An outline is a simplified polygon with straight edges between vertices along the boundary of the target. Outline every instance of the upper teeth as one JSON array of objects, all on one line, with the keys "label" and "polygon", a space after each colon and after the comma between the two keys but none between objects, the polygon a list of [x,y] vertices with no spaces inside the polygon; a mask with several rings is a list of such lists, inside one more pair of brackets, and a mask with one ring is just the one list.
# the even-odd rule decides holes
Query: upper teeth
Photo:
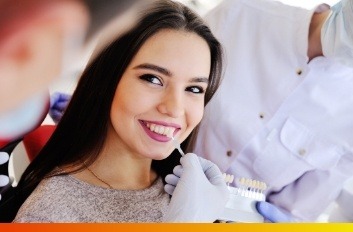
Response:
[{"label": "upper teeth", "polygon": [[165,135],[171,138],[172,137],[175,130],[175,128],[173,127],[168,127],[160,125],[150,123],[146,123],[146,126],[152,131],[159,134]]}]

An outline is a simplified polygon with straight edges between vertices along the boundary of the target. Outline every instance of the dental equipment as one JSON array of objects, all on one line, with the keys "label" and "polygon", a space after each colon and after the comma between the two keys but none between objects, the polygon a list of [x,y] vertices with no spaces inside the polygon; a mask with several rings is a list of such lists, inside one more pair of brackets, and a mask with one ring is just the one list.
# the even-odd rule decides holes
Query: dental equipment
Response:
[{"label": "dental equipment", "polygon": [[179,152],[181,155],[182,156],[186,155],[185,154],[182,150],[180,146],[180,143],[172,136],[171,138],[175,147]]},{"label": "dental equipment", "polygon": [[224,179],[228,187],[230,193],[230,197],[226,205],[224,210],[219,218],[216,222],[225,223],[233,223],[235,222],[246,223],[263,222],[264,220],[263,216],[258,213],[256,209],[255,205],[257,201],[265,201],[266,197],[264,193],[267,188],[266,183],[256,180],[249,179],[245,178],[236,178],[235,180],[237,187],[233,187],[229,186],[234,180],[234,176],[224,173],[223,174]]},{"label": "dental equipment", "polygon": [[178,150],[181,155],[182,156],[186,155],[185,154],[181,148],[180,145],[180,143],[174,138],[173,133],[174,131],[171,130],[167,132],[166,136],[170,138],[171,138],[172,141],[175,148],[176,149]]},{"label": "dental equipment", "polygon": [[[257,223],[264,222],[264,217],[260,214],[258,212],[255,205],[257,201],[265,201],[265,191],[267,187],[266,183],[256,180],[249,179],[245,178],[234,178],[234,176],[229,174],[223,173],[223,178],[227,185],[230,195],[230,197],[222,213],[216,222],[225,223]],[[176,140],[171,132],[167,133],[167,137],[171,138],[173,144],[178,151],[183,157],[185,154],[180,147],[180,143]],[[235,180],[237,187],[231,187],[230,184]]]}]

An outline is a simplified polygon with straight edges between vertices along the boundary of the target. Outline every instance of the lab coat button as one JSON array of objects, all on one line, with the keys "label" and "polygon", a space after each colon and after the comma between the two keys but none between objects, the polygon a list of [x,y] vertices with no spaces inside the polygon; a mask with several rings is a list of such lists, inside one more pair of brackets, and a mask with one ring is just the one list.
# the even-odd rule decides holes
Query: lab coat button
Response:
[{"label": "lab coat button", "polygon": [[265,115],[264,113],[260,113],[259,115],[260,119],[264,119]]},{"label": "lab coat button", "polygon": [[301,149],[298,151],[299,155],[304,156],[306,154],[306,150],[305,149]]},{"label": "lab coat button", "polygon": [[226,154],[228,157],[232,156],[232,151],[230,150],[229,149],[226,153]]},{"label": "lab coat button", "polygon": [[297,69],[296,73],[298,73],[296,74],[300,76],[302,73],[302,69],[298,68],[300,69]]}]

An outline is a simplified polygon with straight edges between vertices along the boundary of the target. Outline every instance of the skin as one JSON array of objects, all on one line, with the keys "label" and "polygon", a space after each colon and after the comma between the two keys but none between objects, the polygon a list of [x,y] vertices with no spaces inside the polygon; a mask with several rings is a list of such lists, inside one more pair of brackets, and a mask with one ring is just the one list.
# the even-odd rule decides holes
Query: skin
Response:
[{"label": "skin", "polygon": [[[152,159],[163,159],[169,156],[174,148],[173,144],[170,140],[162,142],[153,139],[144,131],[141,121],[151,121],[169,123],[179,128],[175,136],[180,142],[184,140],[201,120],[204,110],[204,92],[207,87],[207,82],[210,72],[211,57],[209,48],[206,42],[196,34],[184,31],[162,30],[147,40],[127,68],[117,88],[111,109],[111,119],[106,142],[103,151],[90,168],[102,179],[114,187],[120,189],[144,189],[151,185],[156,178],[156,174],[151,168]],[[108,187],[86,170],[82,172],[75,174],[77,178],[99,186]]]},{"label": "skin", "polygon": [[[7,99],[0,101],[0,113],[13,109],[24,103],[26,99],[41,91],[45,91],[49,84],[56,78],[57,78],[62,70],[62,62],[64,55],[73,54],[80,48],[74,43],[69,47],[65,47],[65,41],[69,39],[73,42],[82,38],[89,25],[89,16],[87,10],[81,1],[62,0],[46,1],[40,0],[38,1],[21,1],[20,5],[18,1],[4,1],[0,3],[1,12],[3,17],[0,17],[0,25],[5,25],[0,31],[0,99]],[[23,7],[17,7],[19,5]]]},{"label": "skin", "polygon": [[309,61],[316,57],[324,55],[323,54],[323,53],[321,41],[321,29],[326,19],[330,13],[330,11],[329,10],[321,13],[314,13],[311,22],[309,29],[309,38],[308,51],[308,55]]},{"label": "skin", "polygon": [[42,92],[47,92],[49,85],[60,78],[75,78],[77,66],[83,57],[88,57],[92,52],[92,48],[99,38],[99,44],[93,53],[92,58],[97,54],[109,43],[121,34],[132,27],[136,20],[137,5],[119,13],[88,38],[85,37],[91,23],[89,12],[85,3],[79,0],[4,0],[0,2],[0,99],[7,99],[0,101],[0,114],[17,108],[26,103],[27,99]]}]

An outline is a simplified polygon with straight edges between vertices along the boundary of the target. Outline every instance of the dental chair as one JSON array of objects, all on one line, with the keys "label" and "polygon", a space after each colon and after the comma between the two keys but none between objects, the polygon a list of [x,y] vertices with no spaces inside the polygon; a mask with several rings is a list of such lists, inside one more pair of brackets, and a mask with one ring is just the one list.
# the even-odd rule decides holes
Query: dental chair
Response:
[{"label": "dental chair", "polygon": [[[49,139],[56,127],[55,125],[42,125],[37,128],[23,137],[23,139],[17,140],[11,143],[6,146],[7,151],[11,151],[10,160],[11,161],[15,160],[15,156],[25,155],[28,160],[26,164],[16,164],[16,162],[12,162],[12,167],[14,172],[10,176],[10,183],[0,189],[0,191],[2,198],[0,201],[0,222],[10,222],[14,216],[18,212],[11,212],[15,209],[19,208],[19,206],[11,205],[10,200],[14,194],[16,187],[12,185],[16,185],[18,180],[29,163],[34,159],[41,149]],[[7,164],[1,166],[7,166],[1,171],[5,174],[2,175],[9,175],[9,161]],[[16,154],[17,150],[19,146],[25,147],[21,150],[26,154]],[[17,160],[24,161],[23,157]],[[21,170],[15,170],[19,168]],[[22,165],[23,168],[19,167]]]},{"label": "dental chair", "polygon": [[[48,104],[44,107],[42,117],[38,121],[36,125],[27,131],[26,131],[20,136],[14,139],[0,138],[0,151],[3,156],[7,154],[10,159],[9,160],[13,159],[17,154],[14,153],[15,148],[20,145],[24,146],[25,154],[28,158],[29,162],[33,160],[50,137],[52,133],[56,127],[55,125],[50,125],[40,126],[46,117],[49,109],[49,94],[48,97]],[[7,200],[12,196],[14,192],[14,187],[12,186],[13,180],[11,176],[8,184],[4,186],[0,186],[0,222],[7,222],[10,215],[9,209],[12,207],[7,207],[6,204]],[[0,165],[0,176],[3,177],[9,176],[9,165],[10,161],[6,161]]]}]

